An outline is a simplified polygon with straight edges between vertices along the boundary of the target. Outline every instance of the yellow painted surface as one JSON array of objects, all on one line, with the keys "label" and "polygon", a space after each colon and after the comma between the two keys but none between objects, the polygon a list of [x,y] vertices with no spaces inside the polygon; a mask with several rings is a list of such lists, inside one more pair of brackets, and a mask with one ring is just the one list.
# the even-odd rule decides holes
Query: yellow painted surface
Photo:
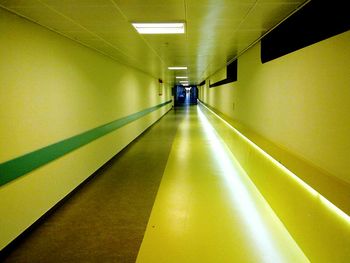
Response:
[{"label": "yellow painted surface", "polygon": [[210,89],[206,86],[199,87],[199,97],[239,130],[260,146],[349,215],[350,215],[350,164],[347,159],[349,155],[350,141],[348,136],[350,129],[348,118],[350,111],[350,93],[348,87],[350,83],[350,52],[348,45],[350,38],[350,31],[348,31],[274,60],[264,64],[260,63],[260,48],[258,44],[241,56],[238,61],[238,81]]},{"label": "yellow painted surface", "polygon": [[178,129],[147,228],[136,262],[305,262],[309,262],[306,257],[244,171],[237,162],[235,158],[224,142],[231,137],[220,137],[199,107],[192,107],[186,112],[182,112],[184,118]]},{"label": "yellow painted surface", "polygon": [[350,258],[350,217],[330,202],[321,194],[307,184],[296,175],[282,165],[254,143],[220,117],[203,106],[204,112],[219,135],[223,138],[227,146],[235,156],[237,160],[274,211],[283,224],[311,262],[348,262]]},{"label": "yellow painted surface", "polygon": [[[156,105],[171,99],[170,87],[163,85],[162,97],[158,95],[159,89],[158,80],[134,69],[125,66],[81,45],[26,20],[0,9],[0,162],[6,161],[117,119]],[[0,250],[102,165],[170,109],[171,104],[160,109],[61,158],[1,187],[0,192]]]},{"label": "yellow painted surface", "polygon": [[238,58],[238,81],[210,89],[206,88],[200,88],[200,98],[211,106],[276,144],[343,181],[350,183],[350,164],[348,160],[350,145],[350,124],[349,120],[350,110],[350,51],[349,47],[350,39],[350,30],[264,64],[260,61],[260,44],[256,45]]},{"label": "yellow painted surface", "polygon": [[209,84],[213,84],[219,81],[226,79],[227,74],[226,70],[227,70],[225,66],[224,68],[220,69],[220,70],[210,77],[208,81],[211,83]]},{"label": "yellow painted surface", "polygon": [[265,151],[280,163],[286,167],[304,181],[320,193],[348,215],[350,215],[350,184],[337,178],[321,169],[313,165],[300,157],[290,153],[288,150],[281,147],[268,140],[245,126],[213,108],[207,105],[212,110],[221,118],[227,122],[238,131]]}]

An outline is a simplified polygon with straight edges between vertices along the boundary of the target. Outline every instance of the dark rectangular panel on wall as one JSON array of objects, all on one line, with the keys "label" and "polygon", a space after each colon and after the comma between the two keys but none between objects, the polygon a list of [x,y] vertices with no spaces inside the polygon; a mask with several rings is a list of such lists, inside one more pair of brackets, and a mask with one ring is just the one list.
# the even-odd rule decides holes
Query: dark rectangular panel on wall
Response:
[{"label": "dark rectangular panel on wall", "polygon": [[197,86],[201,86],[205,84],[207,82],[204,80]]},{"label": "dark rectangular panel on wall", "polygon": [[209,85],[210,88],[218,86],[229,83],[236,81],[237,81],[237,71],[238,66],[237,59],[227,66],[226,76],[226,79],[219,81]]},{"label": "dark rectangular panel on wall", "polygon": [[237,62],[237,58],[236,60],[232,62],[232,63],[227,66],[227,79],[230,79],[231,81],[232,82],[237,81],[237,69],[238,71],[237,65],[238,67]]},{"label": "dark rectangular panel on wall", "polygon": [[263,63],[267,62],[307,46],[311,45],[325,39],[344,32],[350,29],[350,14],[347,1],[337,0],[333,1],[313,0],[301,9],[279,25],[261,40],[261,59]]}]

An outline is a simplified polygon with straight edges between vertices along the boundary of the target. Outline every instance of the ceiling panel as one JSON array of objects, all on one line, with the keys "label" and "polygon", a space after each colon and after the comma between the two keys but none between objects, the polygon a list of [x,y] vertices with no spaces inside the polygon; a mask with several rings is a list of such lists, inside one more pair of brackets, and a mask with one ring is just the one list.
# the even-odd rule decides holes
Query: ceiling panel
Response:
[{"label": "ceiling panel", "polygon": [[[171,83],[175,81],[176,72],[167,70],[167,66],[188,66],[188,71],[178,73],[187,74],[191,83],[198,83],[217,71],[272,27],[301,5],[305,0],[140,0],[0,0],[0,6],[16,13],[107,55],[116,60],[141,70],[157,78],[161,78]],[[180,35],[139,35],[129,22],[153,22],[186,21],[186,34]]]},{"label": "ceiling panel", "polygon": [[[123,15],[113,1],[108,0],[90,1],[92,0],[66,1],[72,3],[62,5],[62,1],[50,0],[42,0],[44,2],[63,16],[69,18],[72,22],[72,23],[81,25],[84,29],[94,35],[94,36],[103,40],[105,44],[103,50],[106,54],[106,50],[110,50],[109,54],[113,55],[113,57],[124,57],[123,62],[143,69],[144,66],[147,65],[149,59],[157,56],[151,47],[146,48],[144,42]],[[159,76],[159,72],[153,70],[149,72],[155,76]],[[141,64],[140,61],[147,61]]]},{"label": "ceiling panel", "polygon": [[258,3],[243,22],[240,27],[240,30],[259,30],[265,32],[276,24],[289,14],[292,10],[296,9],[299,5],[299,3],[288,3],[283,2],[271,3],[270,2],[266,3],[259,3]]},{"label": "ceiling panel", "polygon": [[174,21],[185,21],[185,1],[181,0],[168,0],[164,1],[156,0],[142,0],[144,1],[134,0],[129,1],[121,0],[113,0],[117,5],[130,22],[145,21],[153,22]]}]

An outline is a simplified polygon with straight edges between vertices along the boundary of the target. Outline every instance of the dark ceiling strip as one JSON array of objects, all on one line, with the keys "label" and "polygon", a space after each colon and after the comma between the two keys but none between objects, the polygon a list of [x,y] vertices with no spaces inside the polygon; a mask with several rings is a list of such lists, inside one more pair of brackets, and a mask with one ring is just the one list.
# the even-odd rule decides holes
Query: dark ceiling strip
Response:
[{"label": "dark ceiling strip", "polygon": [[350,18],[348,5],[347,1],[336,1],[331,3],[328,1],[310,1],[310,2],[283,22],[268,34],[261,40],[261,61],[264,63],[285,55],[328,38],[346,31],[350,29]]}]

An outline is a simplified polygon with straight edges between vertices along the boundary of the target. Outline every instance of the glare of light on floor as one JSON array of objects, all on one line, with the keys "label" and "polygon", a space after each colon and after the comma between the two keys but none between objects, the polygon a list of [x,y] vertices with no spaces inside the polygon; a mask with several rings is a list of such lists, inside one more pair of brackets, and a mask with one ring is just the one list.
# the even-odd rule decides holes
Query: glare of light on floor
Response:
[{"label": "glare of light on floor", "polygon": [[[245,175],[243,171],[238,171],[239,165],[228,148],[224,144],[200,109],[198,107],[198,115],[206,135],[210,142],[210,146],[215,154],[213,156],[222,170],[222,174],[228,186],[232,199],[234,208],[239,210],[239,214],[247,225],[247,229],[251,231],[251,235],[250,235],[255,243],[254,249],[260,252],[265,262],[283,262],[283,256],[280,252],[276,243],[268,229],[267,225],[255,204],[259,198],[258,202],[266,202],[259,193],[254,198],[248,190],[246,184],[249,178],[241,178]],[[278,219],[277,218],[271,209],[272,218]],[[233,164],[236,162],[237,167]]]},{"label": "glare of light on floor", "polygon": [[236,129],[229,123],[210,109],[203,104],[199,102],[202,107],[206,108],[210,112],[217,118],[220,120],[234,132],[255,149],[265,157],[269,161],[274,165],[280,169],[296,181],[306,190],[312,195],[320,200],[331,212],[335,214],[343,220],[350,224],[350,216],[340,209],[326,198],[319,193],[287,168],[280,163],[249,139]]}]

